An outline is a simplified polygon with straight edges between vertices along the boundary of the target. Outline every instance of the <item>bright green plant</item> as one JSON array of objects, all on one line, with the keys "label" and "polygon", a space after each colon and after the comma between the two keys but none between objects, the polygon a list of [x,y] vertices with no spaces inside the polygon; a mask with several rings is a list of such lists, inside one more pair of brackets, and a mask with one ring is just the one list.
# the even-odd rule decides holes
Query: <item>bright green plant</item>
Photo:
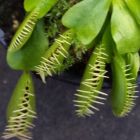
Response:
[{"label": "bright green plant", "polygon": [[[29,71],[33,71],[40,75],[41,79],[45,82],[45,77],[55,75],[53,74],[58,74],[63,71],[74,63],[74,61],[70,61],[71,55],[71,48],[77,50],[80,48],[82,53],[85,50],[92,49],[92,52],[81,81],[79,89],[77,90],[76,97],[74,101],[76,108],[77,115],[82,116],[89,116],[94,113],[94,110],[99,110],[96,104],[102,105],[104,100],[106,100],[107,94],[101,91],[104,78],[108,78],[106,68],[106,64],[110,64],[112,73],[112,88],[110,101],[114,115],[121,117],[126,116],[132,109],[135,103],[136,94],[136,81],[140,64],[139,60],[140,36],[140,4],[139,0],[133,0],[133,2],[129,0],[83,0],[73,5],[64,12],[60,11],[62,18],[62,28],[59,33],[59,37],[54,36],[53,44],[48,38],[53,34],[49,36],[52,23],[48,29],[48,36],[45,36],[45,32],[47,33],[45,29],[44,16],[48,14],[55,16],[55,14],[50,13],[56,11],[53,9],[65,1],[69,5],[69,1],[63,0],[64,1],[50,0],[24,0],[24,7],[27,13],[27,15],[19,27],[10,44],[7,53],[7,61],[11,68],[24,71],[24,74],[17,85],[10,102],[10,106],[8,109],[8,125],[5,130],[4,134],[4,138],[7,139],[15,136],[21,139],[31,139],[30,135],[28,135],[27,130],[31,126],[32,120],[35,116],[34,99],[31,95],[34,93]],[[25,108],[24,103],[26,104],[26,102],[21,102],[25,99],[29,103],[29,108]],[[21,96],[23,100],[18,100],[19,103],[16,102],[12,104],[13,101]],[[24,119],[21,117],[18,125],[16,122],[20,116],[26,114]],[[76,55],[77,57],[79,52],[75,50]],[[16,118],[12,122],[11,118]],[[27,95],[29,99],[26,99]],[[23,126],[23,122],[25,122]]]}]

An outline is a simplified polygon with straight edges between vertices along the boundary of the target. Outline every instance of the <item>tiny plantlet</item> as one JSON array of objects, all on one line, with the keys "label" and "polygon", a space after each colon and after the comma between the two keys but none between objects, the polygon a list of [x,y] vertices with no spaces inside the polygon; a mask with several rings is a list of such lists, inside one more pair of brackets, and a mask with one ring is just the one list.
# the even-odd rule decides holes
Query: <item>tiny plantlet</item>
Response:
[{"label": "tiny plantlet", "polygon": [[[32,139],[32,135],[29,130],[34,127],[33,121],[37,116],[35,106],[35,96],[34,85],[30,73],[33,72],[39,75],[44,83],[46,82],[46,77],[60,74],[67,68],[76,62],[77,58],[79,55],[78,48],[83,52],[85,51],[90,52],[88,61],[85,68],[79,87],[76,92],[73,102],[76,110],[76,114],[81,117],[90,116],[96,112],[109,99],[113,114],[117,117],[125,117],[131,112],[135,104],[135,101],[137,97],[137,79],[140,66],[140,59],[139,55],[140,45],[140,4],[139,0],[127,0],[87,0],[75,1],[71,5],[71,1],[63,0],[24,0],[24,8],[26,12],[26,15],[10,43],[7,52],[7,62],[12,69],[24,71],[16,86],[8,106],[7,113],[7,125],[2,137],[5,139],[9,139],[15,137],[19,138],[21,140],[28,140]],[[108,78],[112,79],[110,94],[103,91],[104,79]],[[108,72],[106,69],[109,64],[111,68],[109,72],[113,75],[108,77]],[[68,5],[66,9],[62,9],[64,1]],[[55,19],[55,23],[48,21],[49,18]],[[68,62],[71,57],[74,62]],[[51,36],[49,29],[53,29]],[[49,23],[46,24],[46,18]],[[82,54],[79,60],[82,60]],[[57,27],[54,30],[53,27]],[[60,18],[62,19],[60,23]]]}]

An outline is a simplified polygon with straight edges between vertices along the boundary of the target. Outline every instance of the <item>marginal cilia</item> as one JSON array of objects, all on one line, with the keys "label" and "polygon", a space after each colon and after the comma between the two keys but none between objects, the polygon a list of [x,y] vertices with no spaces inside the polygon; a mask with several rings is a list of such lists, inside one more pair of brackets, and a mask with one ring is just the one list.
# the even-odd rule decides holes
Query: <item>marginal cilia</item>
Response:
[{"label": "marginal cilia", "polygon": [[37,20],[41,18],[47,14],[47,13],[57,1],[58,0],[43,0],[41,1],[40,1],[38,5],[35,6],[33,10],[31,10],[24,20],[21,24],[13,38],[8,49],[8,51],[13,52],[17,51],[22,48],[30,37],[33,31],[36,24]]},{"label": "marginal cilia", "polygon": [[71,30],[67,30],[69,31],[64,32],[59,38],[55,40],[54,44],[50,47],[42,57],[42,59],[39,65],[37,66],[35,66],[36,71],[41,77],[43,81],[44,83],[45,81],[45,76],[49,75],[50,76],[59,72],[62,66],[64,61],[68,56],[68,50],[69,50],[72,43],[73,37],[73,31]]},{"label": "marginal cilia", "polygon": [[18,30],[14,36],[10,44],[8,51],[9,51],[13,52],[19,50],[22,46],[23,48],[23,46],[27,41],[30,37],[37,21],[37,17],[39,13],[37,10],[33,10],[31,13],[30,12],[20,26]]},{"label": "marginal cilia", "polygon": [[136,78],[132,72],[130,64],[127,64],[122,56],[118,55],[116,55],[113,59],[112,67],[113,79],[112,95],[111,98],[112,104],[112,108],[114,115],[118,116],[119,117],[123,117],[127,115],[131,111],[135,104],[134,102],[137,97],[135,94],[138,91],[135,91],[136,86],[137,87],[135,83],[136,83]]},{"label": "marginal cilia", "polygon": [[76,100],[75,101],[74,99],[75,105],[77,109],[76,111],[79,116],[89,116],[92,114],[94,114],[94,111],[92,110],[99,110],[96,106],[96,104],[104,104],[103,101],[107,99],[106,98],[107,94],[100,91],[102,86],[103,80],[106,76],[105,75],[107,71],[105,69],[106,64],[105,62],[108,57],[106,53],[105,54],[105,49],[104,49],[101,44],[100,46],[97,46],[94,51],[90,58],[84,73],[84,75],[81,82],[80,87],[77,91],[76,98]]},{"label": "marginal cilia", "polygon": [[28,140],[32,139],[32,136],[29,130],[33,128],[34,126],[32,123],[33,119],[36,118],[35,105],[35,98],[33,86],[32,80],[29,74],[30,73],[23,73],[15,89],[12,97],[9,104],[8,108],[7,117],[8,121],[8,125],[6,126],[5,131],[3,134],[3,138],[6,139],[16,137],[22,140]]}]

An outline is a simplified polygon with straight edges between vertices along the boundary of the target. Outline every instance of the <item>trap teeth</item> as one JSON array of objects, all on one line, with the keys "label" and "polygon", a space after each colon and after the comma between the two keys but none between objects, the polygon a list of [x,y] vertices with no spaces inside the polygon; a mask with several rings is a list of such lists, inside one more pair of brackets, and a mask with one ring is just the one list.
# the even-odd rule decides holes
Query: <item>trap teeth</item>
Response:
[{"label": "trap teeth", "polygon": [[[105,69],[105,60],[102,56],[104,53],[104,49],[98,49],[99,45],[95,50],[95,51],[90,58],[87,66],[83,77],[84,77],[81,82],[80,87],[77,91],[77,94],[74,95],[77,97],[75,101],[75,106],[76,106],[79,113],[80,114],[86,116],[93,114],[93,111],[91,110],[99,111],[99,109],[94,105],[102,105],[105,103],[101,102],[107,99],[105,98],[107,96],[107,94],[103,92],[99,91],[101,90],[101,86],[98,85],[102,84],[102,80],[108,76],[105,76],[105,75],[107,71]],[[106,96],[104,97],[101,96]]]}]

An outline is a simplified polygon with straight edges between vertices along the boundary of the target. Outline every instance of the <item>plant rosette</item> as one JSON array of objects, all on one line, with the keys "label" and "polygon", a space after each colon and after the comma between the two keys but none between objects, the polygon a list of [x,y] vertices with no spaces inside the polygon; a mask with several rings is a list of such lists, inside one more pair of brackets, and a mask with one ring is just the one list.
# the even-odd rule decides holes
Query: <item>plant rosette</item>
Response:
[{"label": "plant rosette", "polygon": [[[139,44],[140,36],[140,1],[136,0],[132,1],[128,0],[83,0],[74,4],[64,12],[59,11],[62,17],[62,24],[63,30],[60,30],[58,37],[54,36],[53,41],[48,39],[46,35],[45,24],[43,18],[54,10],[58,3],[60,6],[62,1],[52,0],[24,0],[24,8],[27,13],[25,18],[19,27],[12,40],[8,48],[7,55],[7,62],[12,69],[24,71],[14,91],[10,104],[20,96],[23,99],[15,103],[8,111],[8,124],[4,133],[4,138],[7,139],[13,137],[17,137],[20,139],[31,139],[31,135],[27,133],[27,130],[33,126],[32,119],[36,117],[34,101],[35,97],[34,92],[33,83],[29,73],[31,71],[36,72],[41,78],[44,83],[47,76],[52,76],[60,73],[74,64],[75,62],[74,56],[78,58],[80,49],[80,59],[82,59],[83,54],[90,49],[91,53],[85,68],[79,88],[76,93],[75,96],[74,104],[76,108],[76,112],[78,116],[90,116],[99,110],[100,105],[103,105],[109,94],[102,92],[102,88],[105,78],[111,78],[112,80],[112,89],[110,97],[113,114],[119,117],[124,117],[132,110],[135,104],[136,94],[137,80],[140,63],[139,55],[140,43]],[[107,65],[111,66],[112,77],[108,76],[106,67]],[[16,119],[20,120],[17,127]],[[24,127],[19,127],[23,124],[24,122]],[[26,117],[20,117],[25,114]],[[65,2],[69,4],[66,0]]]}]

